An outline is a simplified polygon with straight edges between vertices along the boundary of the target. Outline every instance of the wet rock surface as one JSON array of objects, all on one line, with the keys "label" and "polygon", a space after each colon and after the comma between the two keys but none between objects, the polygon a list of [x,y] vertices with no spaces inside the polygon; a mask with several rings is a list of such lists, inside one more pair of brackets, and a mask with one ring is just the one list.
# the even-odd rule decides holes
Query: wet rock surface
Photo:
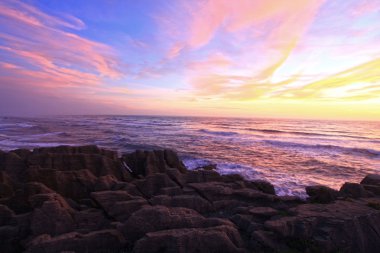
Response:
[{"label": "wet rock surface", "polygon": [[120,156],[115,152],[94,146],[71,147],[61,146],[53,148],[43,148],[5,152],[0,151],[0,252],[100,252],[296,252],[380,252],[380,175],[368,175],[359,183],[345,183],[339,191],[323,186],[311,186],[306,188],[309,198],[305,200],[290,196],[276,196],[273,185],[263,180],[249,181],[238,175],[220,175],[210,166],[189,172],[173,150],[138,151]]}]

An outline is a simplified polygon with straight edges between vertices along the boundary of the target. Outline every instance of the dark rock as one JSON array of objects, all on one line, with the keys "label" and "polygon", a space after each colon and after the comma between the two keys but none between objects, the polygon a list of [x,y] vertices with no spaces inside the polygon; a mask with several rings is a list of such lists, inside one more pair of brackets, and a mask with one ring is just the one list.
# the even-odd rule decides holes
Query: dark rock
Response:
[{"label": "dark rock", "polygon": [[215,171],[203,170],[194,170],[192,171],[188,171],[186,174],[186,183],[201,183],[206,182],[215,181],[219,182],[223,180],[223,178],[220,174]]},{"label": "dark rock", "polygon": [[193,210],[184,208],[170,208],[163,206],[156,206],[154,207],[145,207],[138,211],[132,214],[121,229],[126,238],[130,240],[134,241],[140,238],[146,234],[146,233],[151,232],[174,228],[193,227],[199,227],[205,220],[205,218]]},{"label": "dark rock", "polygon": [[175,168],[179,170],[182,173],[188,172],[185,166],[176,153],[172,150],[166,149],[165,151],[164,149],[164,154],[167,165],[171,168]]},{"label": "dark rock", "polygon": [[119,202],[115,203],[111,210],[108,211],[108,215],[115,218],[115,219],[119,221],[123,221],[127,220],[130,216],[132,214],[136,211],[146,206],[148,206],[148,202],[145,199],[141,198],[137,198],[132,200]]},{"label": "dark rock", "polygon": [[93,231],[100,230],[108,228],[110,228],[110,224],[111,222],[107,219],[102,211],[102,210],[92,208],[84,210],[78,212],[73,213],[73,218],[75,222],[76,226],[76,231],[83,233],[88,233]]},{"label": "dark rock", "polygon": [[354,198],[358,198],[367,197],[371,196],[372,194],[366,190],[365,189],[363,185],[355,183],[346,183],[341,187],[340,192],[341,194],[347,196]]},{"label": "dark rock", "polygon": [[275,190],[274,186],[270,183],[264,180],[255,180],[251,181],[245,181],[245,183],[246,187],[247,187],[261,191],[265,193],[275,195]]},{"label": "dark rock", "polygon": [[158,195],[164,195],[171,196],[182,195],[184,193],[182,189],[178,186],[173,186],[175,187],[165,187],[160,189],[158,193]]},{"label": "dark rock", "polygon": [[121,229],[126,238],[132,241],[134,241],[140,238],[149,232],[178,228],[194,228],[214,226],[225,225],[231,225],[233,224],[226,220],[216,219],[207,219],[192,209],[177,207],[153,206],[155,207],[145,207],[138,211],[132,214],[122,227]]},{"label": "dark rock", "polygon": [[275,232],[287,241],[297,241],[298,251],[307,252],[307,251],[320,252],[376,252],[380,245],[379,237],[380,225],[380,212],[376,210],[364,205],[359,201],[344,201],[338,200],[330,204],[308,204],[300,205],[294,209],[295,216],[289,217],[283,217],[278,219],[266,221],[265,224],[268,229]]},{"label": "dark rock", "polygon": [[119,221],[123,221],[127,219],[132,213],[139,209],[148,204],[148,202],[143,198],[131,195],[124,191],[104,191],[102,192],[93,192],[91,195],[95,202],[99,204],[107,214],[109,216]]},{"label": "dark rock", "polygon": [[260,244],[260,248],[261,248],[263,252],[286,252],[286,250],[284,250],[284,246],[280,244],[279,243],[274,233],[270,231],[258,230],[254,231],[251,235],[251,240]]},{"label": "dark rock", "polygon": [[32,210],[32,207],[29,200],[31,196],[38,194],[49,193],[55,193],[51,189],[45,186],[44,184],[36,182],[30,182],[26,183],[19,189],[15,192],[14,196],[7,201],[7,205],[14,211],[17,213],[24,213],[28,212]]},{"label": "dark rock", "polygon": [[136,176],[140,175],[145,176],[151,175],[155,173],[164,173],[167,168],[175,168],[183,173],[186,172],[186,168],[180,160],[175,152],[171,150],[142,151],[139,150],[137,151],[123,156],[123,159],[131,170],[134,175]]},{"label": "dark rock", "polygon": [[0,171],[5,171],[10,178],[18,179],[20,175],[26,168],[27,167],[25,162],[20,156],[15,153],[9,152],[4,152],[0,151]]},{"label": "dark rock", "polygon": [[12,220],[12,217],[13,219],[15,215],[13,211],[6,206],[4,205],[0,205],[0,226],[9,225]]},{"label": "dark rock", "polygon": [[19,239],[20,241],[19,234],[19,230],[17,226],[12,226],[6,225],[8,226],[1,226],[0,229],[0,252],[12,253],[21,252],[22,248],[19,244]]},{"label": "dark rock", "polygon": [[75,221],[73,219],[73,214],[74,212],[68,204],[63,198],[58,195],[53,193],[54,194],[38,194],[33,196],[31,201],[35,207],[35,208],[31,216],[31,222],[30,227],[33,235],[48,234],[53,236],[73,231],[76,227]]},{"label": "dark rock", "polygon": [[14,185],[11,179],[7,174],[5,171],[1,171],[0,169],[0,199],[3,198],[7,198],[11,197],[14,193]]},{"label": "dark rock", "polygon": [[227,186],[229,185],[223,183],[217,182],[209,182],[205,183],[190,183],[189,186],[196,190],[196,192],[200,194],[201,196],[209,201],[224,200],[228,198],[232,195],[233,191],[234,190]]},{"label": "dark rock", "polygon": [[319,185],[315,186],[310,186],[306,187],[306,192],[309,196],[310,201],[318,203],[328,203],[332,202],[336,200],[339,194],[338,191],[335,190],[325,186]]},{"label": "dark rock", "polygon": [[230,219],[240,230],[247,231],[252,221],[252,217],[251,215],[239,214],[234,214]]},{"label": "dark rock", "polygon": [[173,187],[179,186],[176,183],[170,179],[167,174],[161,173],[155,173],[157,174],[147,176],[146,178],[139,180],[137,180],[133,182],[137,187],[139,191],[143,193],[143,195],[149,198],[153,196],[158,194],[162,188]]},{"label": "dark rock", "polygon": [[240,175],[220,175],[212,168],[188,171],[175,153],[171,150],[139,151],[125,155],[120,160],[116,152],[104,150],[95,146],[73,147],[61,146],[54,148],[40,148],[32,151],[18,150],[7,152],[0,151],[0,252],[124,252],[178,252],[371,252],[377,252],[380,247],[380,175],[369,175],[359,184],[346,183],[339,192],[322,186],[306,187],[311,201],[306,201],[294,196],[276,196],[273,185],[263,180],[247,181]]},{"label": "dark rock", "polygon": [[53,169],[37,169],[29,170],[28,177],[30,181],[35,181],[40,182],[44,184],[53,190],[66,197],[76,200],[89,197],[89,193],[93,191],[97,178],[92,174],[90,170],[84,169],[73,171],[60,171]]},{"label": "dark rock", "polygon": [[247,252],[242,248],[243,244],[240,236],[237,230],[230,226],[220,226],[216,227],[208,228],[177,229],[167,230],[149,233],[143,238],[138,241],[132,251],[137,253],[142,252],[150,252],[154,253],[165,252],[189,252],[187,253],[206,252],[214,253],[223,252],[235,252],[233,253],[242,252]]},{"label": "dark rock", "polygon": [[166,173],[169,177],[172,180],[181,187],[184,187],[186,183],[186,175],[180,172],[178,169],[168,168],[167,170],[166,168]]},{"label": "dark rock", "polygon": [[118,183],[118,181],[115,176],[111,175],[105,175],[107,176],[102,176],[97,179],[94,185],[94,191],[104,191],[113,189]]},{"label": "dark rock", "polygon": [[369,174],[371,175],[367,175],[360,183],[361,184],[372,185],[376,185],[380,186],[380,175],[376,174]]},{"label": "dark rock", "polygon": [[24,159],[28,157],[31,153],[31,151],[27,149],[17,149],[10,152],[17,154],[20,158]]},{"label": "dark rock", "polygon": [[48,235],[43,235],[40,237],[36,238],[28,244],[28,248],[26,253],[38,253],[42,252],[46,253],[67,252],[92,252],[96,253],[107,252],[119,252],[125,247],[125,243],[124,239],[120,233],[116,230],[108,229],[110,230],[102,230],[93,232],[86,234],[82,234],[75,232],[68,233],[60,235],[61,236],[52,237]]},{"label": "dark rock", "polygon": [[249,213],[256,216],[265,217],[269,217],[274,216],[279,214],[279,211],[273,208],[269,207],[254,207],[249,209]]},{"label": "dark rock", "polygon": [[364,189],[369,192],[373,194],[373,195],[380,196],[380,185],[371,185],[363,184]]},{"label": "dark rock", "polygon": [[215,164],[210,164],[203,166],[199,169],[206,170],[216,170],[217,169],[217,165]]},{"label": "dark rock", "polygon": [[222,180],[224,182],[229,182],[227,183],[231,182],[244,181],[244,178],[239,174],[225,174],[227,175],[223,175]]},{"label": "dark rock", "polygon": [[115,160],[108,157],[97,154],[71,154],[49,153],[34,153],[28,157],[28,163],[32,166],[38,166],[42,168],[47,168],[59,171],[68,171],[89,170],[94,175],[98,177],[102,176],[111,175],[115,176],[118,180],[128,180],[129,176],[127,171],[121,169],[121,164],[119,160]]},{"label": "dark rock", "polygon": [[183,207],[195,210],[200,213],[207,213],[212,211],[213,207],[211,203],[203,198],[199,196],[193,195],[186,195],[172,196],[158,195],[151,199],[150,202],[154,205],[161,205],[173,207]]}]

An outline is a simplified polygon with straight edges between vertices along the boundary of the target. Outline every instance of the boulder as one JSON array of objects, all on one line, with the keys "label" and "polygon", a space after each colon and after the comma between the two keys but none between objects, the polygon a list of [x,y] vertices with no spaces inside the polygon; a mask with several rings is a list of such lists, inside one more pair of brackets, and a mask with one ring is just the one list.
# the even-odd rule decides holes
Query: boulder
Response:
[{"label": "boulder", "polygon": [[259,230],[257,230],[251,233],[251,243],[253,240],[253,243],[254,247],[259,249],[259,252],[292,252],[291,250],[287,250],[283,245],[279,244],[278,239],[275,234],[271,231]]},{"label": "boulder", "polygon": [[5,171],[1,171],[0,169],[0,199],[3,198],[8,198],[12,196],[13,196],[14,192],[14,185],[11,179]]},{"label": "boulder", "polygon": [[171,150],[164,150],[144,151],[138,150],[132,153],[124,155],[122,158],[135,176],[146,176],[151,175],[155,173],[163,173],[169,168],[174,168],[182,173],[186,173],[186,168],[175,152]]},{"label": "boulder", "polygon": [[95,182],[94,187],[94,191],[104,191],[113,189],[119,182],[114,175],[107,175],[106,176],[102,176],[98,178]]},{"label": "boulder", "polygon": [[249,209],[249,213],[252,215],[260,217],[268,218],[279,214],[279,211],[273,208],[269,207],[254,207]]},{"label": "boulder", "polygon": [[106,218],[104,213],[101,209],[90,208],[85,210],[74,212],[73,217],[74,220],[76,225],[76,231],[83,233],[88,233],[94,231],[110,228],[110,224],[111,222]]},{"label": "boulder", "polygon": [[139,190],[145,197],[149,198],[153,196],[158,194],[162,188],[173,187],[179,186],[175,183],[175,182],[171,180],[167,174],[161,173],[155,173],[157,174],[147,176],[144,179],[136,180],[133,182]]},{"label": "boulder", "polygon": [[376,196],[380,196],[380,185],[371,185],[363,184],[364,189],[372,194]]},{"label": "boulder", "polygon": [[54,236],[69,232],[74,230],[76,226],[73,216],[74,211],[62,197],[54,193],[52,194],[38,194],[33,196],[31,200],[33,206],[35,207],[32,213],[30,226],[31,232],[34,236],[42,234],[48,234]]},{"label": "boulder", "polygon": [[153,207],[145,207],[134,213],[129,218],[120,229],[127,239],[133,242],[142,237],[147,233],[152,232],[170,229],[181,228],[197,228],[212,227],[224,225],[229,226],[233,226],[233,224],[228,220],[212,218],[205,218],[197,212],[191,209],[186,208],[176,207],[155,206]]},{"label": "boulder", "polygon": [[118,180],[126,180],[130,177],[127,171],[123,170],[120,161],[117,159],[112,159],[106,156],[99,154],[87,154],[77,153],[73,154],[57,153],[37,153],[33,152],[33,154],[28,157],[27,162],[32,166],[38,166],[42,168],[47,168],[59,171],[66,171],[89,170],[94,175],[98,177],[102,176],[111,175],[115,176]]},{"label": "boulder", "polygon": [[192,183],[188,184],[188,186],[194,189],[201,196],[207,200],[213,202],[211,201],[223,200],[227,199],[232,195],[233,191],[227,184],[219,182],[204,182],[202,183]]},{"label": "boulder", "polygon": [[15,153],[9,152],[4,152],[0,150],[0,171],[5,171],[7,174],[9,176],[15,180],[17,180],[26,168],[27,167],[25,161],[20,156]]},{"label": "boulder", "polygon": [[19,214],[20,213],[24,213],[28,212],[32,210],[32,207],[29,200],[32,196],[37,194],[54,193],[54,191],[44,185],[44,184],[36,182],[30,182],[26,183],[19,189],[15,192],[14,196],[7,201],[7,205],[14,211]]},{"label": "boulder", "polygon": [[343,195],[346,196],[354,198],[363,198],[371,196],[372,194],[366,190],[365,189],[363,185],[355,183],[345,183],[341,188],[339,192]]},{"label": "boulder", "polygon": [[252,221],[252,217],[251,215],[241,214],[236,214],[232,216],[231,215],[230,220],[240,229],[238,230],[248,231],[248,229]]},{"label": "boulder", "polygon": [[255,189],[263,192],[264,193],[275,195],[275,190],[274,186],[270,183],[264,180],[253,180],[251,181],[243,181],[245,182],[245,186],[249,188]]},{"label": "boulder", "polygon": [[215,164],[210,164],[203,166],[199,169],[206,170],[216,170],[217,169],[217,165]]},{"label": "boulder", "polygon": [[151,207],[147,206],[132,214],[129,218],[125,223],[121,229],[123,233],[128,240],[134,241],[140,238],[149,232],[157,231],[174,228],[195,227],[201,226],[206,219],[195,211],[190,209],[177,207],[173,208],[162,206],[157,206]]},{"label": "boulder", "polygon": [[61,171],[53,169],[39,169],[38,168],[29,171],[30,173],[28,177],[30,181],[35,181],[40,182],[62,195],[62,196],[76,200],[89,197],[90,192],[94,191],[95,186],[97,179],[90,170],[84,169],[77,170],[73,171]]},{"label": "boulder", "polygon": [[310,186],[306,187],[306,192],[309,196],[309,200],[313,202],[320,203],[328,203],[332,202],[336,200],[339,194],[339,192],[335,190],[325,186],[319,185],[315,185],[317,186]]},{"label": "boulder", "polygon": [[93,192],[91,195],[92,199],[101,206],[107,215],[119,221],[123,221],[127,219],[132,213],[138,210],[144,206],[148,205],[148,202],[144,199],[140,197],[131,195],[124,191],[104,191],[100,192]]},{"label": "boulder", "polygon": [[186,183],[200,183],[209,182],[213,181],[220,182],[224,179],[223,178],[218,172],[211,170],[195,170],[191,171],[188,171],[186,174]]},{"label": "boulder", "polygon": [[19,235],[19,230],[17,226],[12,226],[9,225],[5,226],[0,226],[0,252],[13,253],[22,252],[22,248],[20,244],[19,243],[20,239],[21,239]]},{"label": "boulder", "polygon": [[166,162],[169,168],[175,168],[182,173],[186,173],[187,171],[186,167],[185,166],[181,160],[179,158],[176,152],[172,150],[168,149],[166,149],[165,151],[164,149],[164,154]]},{"label": "boulder", "polygon": [[17,154],[20,158],[25,159],[31,154],[31,151],[27,149],[15,149],[17,150],[13,150],[10,152]]},{"label": "boulder", "polygon": [[77,232],[66,233],[59,236],[52,237],[48,235],[43,235],[36,238],[27,245],[26,253],[38,253],[42,252],[46,253],[67,252],[113,252],[121,252],[125,247],[125,241],[121,234],[117,230],[110,229],[106,230],[95,231],[87,234],[81,234]]},{"label": "boulder", "polygon": [[154,205],[161,205],[171,207],[182,207],[192,209],[200,213],[207,213],[212,211],[213,207],[211,203],[203,198],[199,196],[195,195],[185,195],[171,196],[159,195],[154,197],[149,201]]},{"label": "boulder", "polygon": [[15,215],[13,211],[6,206],[4,205],[0,205],[0,226],[9,225],[12,221]]},{"label": "boulder", "polygon": [[360,183],[360,184],[369,185],[375,185],[380,186],[380,175],[376,174],[370,174],[366,176]]},{"label": "boulder", "polygon": [[269,220],[265,222],[266,229],[275,232],[279,237],[279,243],[294,242],[288,246],[302,252],[371,252],[375,253],[380,246],[380,211],[364,205],[360,200],[344,201],[338,200],[329,204],[302,204],[293,209],[294,216],[287,216],[276,219]]},{"label": "boulder", "polygon": [[380,196],[380,175],[376,174],[369,174],[371,175],[367,175],[360,183],[362,186],[363,184],[364,189],[370,192],[375,195]]},{"label": "boulder", "polygon": [[53,147],[48,147],[36,148],[33,150],[33,154],[53,154],[51,153],[66,154],[72,155],[79,154],[95,154],[105,156],[111,159],[116,159],[117,157],[117,152],[105,149],[100,148],[95,145],[76,146],[72,146],[62,145],[61,146]]},{"label": "boulder", "polygon": [[243,248],[243,243],[238,231],[232,226],[222,226],[207,228],[195,228],[175,229],[153,232],[146,234],[146,236],[136,242],[133,252],[138,253],[143,252],[160,253],[158,252],[187,253],[205,252],[216,253],[223,252],[227,253],[229,252],[233,253],[246,252]]}]

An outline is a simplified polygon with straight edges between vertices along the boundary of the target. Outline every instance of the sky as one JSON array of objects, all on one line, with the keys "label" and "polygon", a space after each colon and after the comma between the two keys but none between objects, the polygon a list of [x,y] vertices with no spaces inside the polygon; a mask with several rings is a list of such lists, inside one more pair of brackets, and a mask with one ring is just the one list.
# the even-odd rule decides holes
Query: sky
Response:
[{"label": "sky", "polygon": [[0,115],[19,116],[85,114],[189,115],[198,116],[309,118],[328,119],[380,120],[380,0],[178,0],[90,0],[30,0],[24,1],[0,0]]}]

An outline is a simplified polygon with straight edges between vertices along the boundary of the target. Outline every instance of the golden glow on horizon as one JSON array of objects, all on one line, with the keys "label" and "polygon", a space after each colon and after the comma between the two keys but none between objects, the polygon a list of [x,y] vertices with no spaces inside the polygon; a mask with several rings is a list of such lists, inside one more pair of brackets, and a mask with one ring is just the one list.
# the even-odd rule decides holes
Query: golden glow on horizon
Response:
[{"label": "golden glow on horizon", "polygon": [[[232,1],[227,0],[173,1],[168,9],[164,3],[153,4],[138,21],[141,29],[125,27],[115,32],[116,27],[137,21],[127,15],[117,15],[120,8],[116,2],[109,6],[112,16],[103,20],[103,27],[89,22],[99,16],[96,8],[86,13],[75,12],[58,15],[60,9],[39,8],[30,4],[5,0],[0,3],[0,99],[6,101],[27,100],[30,110],[36,114],[50,113],[95,114],[99,113],[176,115],[274,117],[348,119],[380,120],[380,30],[380,5],[375,1],[353,0],[337,1],[313,0],[277,1],[244,0]],[[13,108],[5,103],[0,113],[23,114],[22,109]],[[59,111],[60,106],[49,106],[50,101],[73,105],[68,111]],[[33,96],[39,98],[42,106],[34,108],[35,101],[28,98]],[[91,34],[92,28],[101,31],[97,37]]]}]

